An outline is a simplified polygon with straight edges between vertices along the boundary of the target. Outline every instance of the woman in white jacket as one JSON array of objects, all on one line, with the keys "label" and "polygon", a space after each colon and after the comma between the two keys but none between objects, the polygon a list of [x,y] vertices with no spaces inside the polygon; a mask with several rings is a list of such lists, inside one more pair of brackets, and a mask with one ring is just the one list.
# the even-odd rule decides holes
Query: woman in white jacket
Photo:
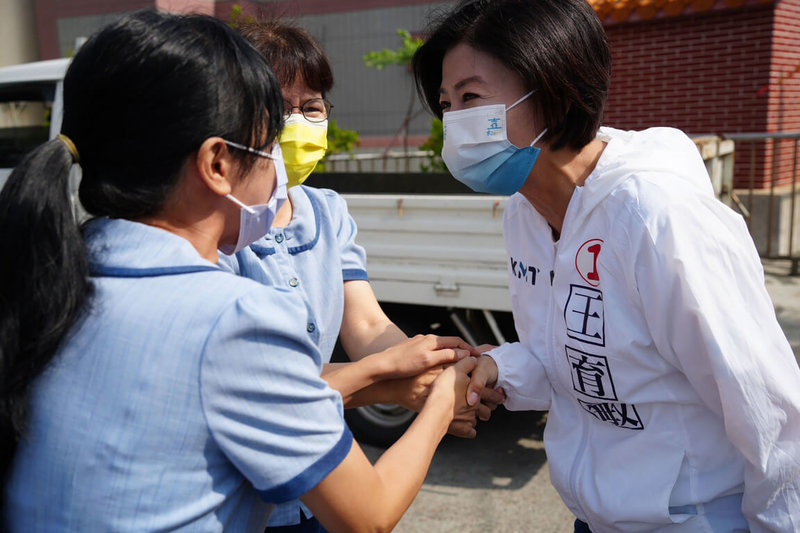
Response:
[{"label": "woman in white jacket", "polygon": [[761,263],[742,219],[715,198],[697,147],[682,133],[668,127],[629,132],[599,127],[610,78],[610,53],[602,25],[585,0],[475,0],[461,3],[437,22],[413,60],[417,83],[424,101],[444,122],[443,159],[454,176],[478,192],[512,195],[504,219],[511,296],[519,341],[489,350],[472,374],[471,403],[485,386],[503,388],[508,409],[550,410],[544,439],[553,483],[577,519],[575,531],[800,531],[800,372],[765,289]]}]

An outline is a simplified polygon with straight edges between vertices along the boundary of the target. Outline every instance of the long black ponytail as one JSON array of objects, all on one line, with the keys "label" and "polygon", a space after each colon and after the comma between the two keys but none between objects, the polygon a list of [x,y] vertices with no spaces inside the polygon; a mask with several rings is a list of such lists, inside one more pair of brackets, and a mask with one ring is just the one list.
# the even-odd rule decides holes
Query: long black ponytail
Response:
[{"label": "long black ponytail", "polygon": [[[177,15],[142,10],[102,29],[83,44],[65,75],[63,132],[74,144],[81,168],[80,200],[89,215],[133,219],[158,213],[175,187],[182,165],[206,138],[217,136],[261,149],[271,143],[280,131],[283,106],[280,88],[265,59],[236,32],[221,21],[204,15]],[[88,257],[81,230],[75,221],[68,188],[69,174],[76,160],[68,147],[70,140],[53,139],[33,151],[15,168],[0,195],[0,316],[0,481],[6,481],[19,440],[24,437],[29,395],[35,379],[46,369],[69,332],[91,304],[92,286],[88,273]],[[245,172],[258,157],[242,151],[234,152]]]},{"label": "long black ponytail", "polygon": [[78,318],[91,295],[91,287],[87,277],[87,261],[80,232],[74,220],[68,187],[69,172],[74,160],[64,143],[56,139],[48,142],[28,154],[16,168],[0,194],[0,246],[4,251],[4,258],[0,263],[0,450],[2,456],[0,475],[5,475],[26,419],[27,396],[30,383],[42,372],[65,334]]}]

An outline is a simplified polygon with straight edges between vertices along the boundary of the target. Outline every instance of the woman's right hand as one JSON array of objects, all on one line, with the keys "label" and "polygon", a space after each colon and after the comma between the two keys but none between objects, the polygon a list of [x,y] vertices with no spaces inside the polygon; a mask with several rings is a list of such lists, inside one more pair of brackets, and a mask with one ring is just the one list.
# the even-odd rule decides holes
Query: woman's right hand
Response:
[{"label": "woman's right hand", "polygon": [[[498,368],[494,359],[490,356],[484,354],[478,359],[474,369],[468,389],[467,403],[470,405],[477,405],[481,399],[487,396],[487,389],[492,389],[496,383],[498,376]],[[498,402],[493,402],[495,407]]]},{"label": "woman's right hand", "polygon": [[447,402],[451,407],[451,420],[468,418],[475,419],[477,406],[467,405],[467,388],[470,383],[470,374],[479,362],[477,358],[471,356],[465,358],[443,370],[432,384],[430,393],[426,402],[426,406],[431,402]]},{"label": "woman's right hand", "polygon": [[[457,364],[450,367],[445,371],[452,369],[456,370],[455,380],[453,384],[457,393],[464,393],[457,398],[453,410],[454,415],[448,430],[449,434],[464,438],[474,438],[477,434],[475,427],[478,419],[488,421],[492,413],[505,399],[505,392],[501,389],[494,389],[493,386],[497,379],[497,367],[495,361],[491,357],[484,355],[479,358],[471,357],[459,363],[460,369]],[[440,379],[450,379],[441,375],[433,384],[435,387]],[[465,377],[468,382],[464,383]]]}]

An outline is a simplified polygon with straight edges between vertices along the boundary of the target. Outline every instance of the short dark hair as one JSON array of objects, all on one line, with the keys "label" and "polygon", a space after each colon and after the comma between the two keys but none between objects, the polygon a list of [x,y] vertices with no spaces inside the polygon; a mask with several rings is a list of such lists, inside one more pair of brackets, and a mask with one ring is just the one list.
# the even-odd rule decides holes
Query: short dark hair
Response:
[{"label": "short dark hair", "polygon": [[314,91],[319,92],[324,96],[332,89],[334,81],[332,70],[326,55],[319,44],[309,32],[284,19],[271,18],[263,20],[246,22],[239,25],[238,30],[269,62],[281,85],[285,87],[293,83],[298,76]]},{"label": "short dark hair", "polygon": [[565,147],[580,149],[594,139],[601,122],[611,76],[611,56],[606,34],[597,16],[586,0],[470,0],[459,4],[451,11],[433,22],[427,40],[415,53],[412,64],[418,91],[425,105],[441,119],[443,113],[438,104],[443,59],[447,51],[460,43],[464,43],[497,59],[521,77],[527,90],[535,90],[532,98],[537,105],[548,131],[543,139],[555,150]]}]

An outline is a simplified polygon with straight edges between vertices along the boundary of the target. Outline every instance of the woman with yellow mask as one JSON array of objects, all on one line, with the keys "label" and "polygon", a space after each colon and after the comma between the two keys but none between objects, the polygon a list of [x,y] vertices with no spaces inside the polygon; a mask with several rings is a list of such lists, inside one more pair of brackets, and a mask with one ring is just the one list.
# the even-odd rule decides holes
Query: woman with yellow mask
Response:
[{"label": "woman with yellow mask", "polygon": [[[305,330],[315,339],[326,364],[322,376],[331,387],[340,391],[346,408],[379,403],[396,403],[417,411],[421,407],[429,386],[453,353],[461,353],[466,344],[457,338],[427,336],[411,339],[384,314],[368,282],[365,251],[355,241],[357,229],[344,200],[335,191],[302,185],[325,154],[327,146],[327,127],[332,105],[325,99],[333,84],[333,75],[328,61],[320,46],[308,32],[285,21],[272,19],[241,24],[239,30],[267,59],[280,82],[284,103],[284,127],[279,139],[288,178],[288,198],[277,214],[271,230],[266,236],[232,256],[220,258],[220,264],[227,264],[235,273],[260,282],[300,293],[306,303],[310,318]],[[319,523],[299,500],[279,505],[270,516],[268,532],[321,532]],[[453,422],[450,432],[465,437],[475,436],[474,416]],[[329,364],[338,337],[352,363]],[[490,407],[479,405],[479,417],[488,419]]]}]

